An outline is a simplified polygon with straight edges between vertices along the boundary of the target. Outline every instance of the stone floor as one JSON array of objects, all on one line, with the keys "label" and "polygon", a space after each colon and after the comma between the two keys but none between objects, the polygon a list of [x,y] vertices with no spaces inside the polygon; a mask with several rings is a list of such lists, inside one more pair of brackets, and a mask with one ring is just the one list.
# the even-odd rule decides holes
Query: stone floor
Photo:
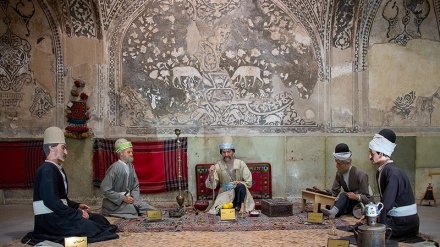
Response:
[{"label": "stone floor", "polygon": [[[351,235],[351,233],[334,229],[327,229],[323,230],[279,230],[250,232],[252,231],[220,232],[157,232],[135,233],[122,232],[119,239],[98,243],[88,244],[91,246],[131,246],[129,247],[153,246],[241,246],[245,245],[250,246],[327,246],[328,238],[338,238]],[[18,240],[33,229],[33,213],[31,205],[0,205],[0,246],[17,247],[24,245]],[[420,231],[422,235],[439,243],[440,237],[440,206],[435,207],[431,205],[419,206],[418,210],[421,222]],[[412,245],[399,243],[399,246],[439,246],[431,242],[426,242]]]}]

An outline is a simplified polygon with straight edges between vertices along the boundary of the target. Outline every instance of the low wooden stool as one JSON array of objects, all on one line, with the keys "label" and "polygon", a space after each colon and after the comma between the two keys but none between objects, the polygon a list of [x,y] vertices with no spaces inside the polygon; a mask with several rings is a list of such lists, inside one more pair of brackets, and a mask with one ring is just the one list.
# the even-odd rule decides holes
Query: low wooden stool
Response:
[{"label": "low wooden stool", "polygon": [[326,195],[305,190],[302,190],[302,210],[304,213],[306,204],[306,200],[312,200],[313,202],[313,212],[316,213],[320,210],[320,206],[325,206],[327,205],[331,207],[334,205],[336,197]]}]

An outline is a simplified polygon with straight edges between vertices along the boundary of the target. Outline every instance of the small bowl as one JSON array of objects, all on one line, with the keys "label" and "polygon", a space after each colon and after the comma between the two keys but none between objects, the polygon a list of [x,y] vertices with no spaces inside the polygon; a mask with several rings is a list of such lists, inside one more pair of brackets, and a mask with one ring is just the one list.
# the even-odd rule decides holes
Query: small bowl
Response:
[{"label": "small bowl", "polygon": [[249,213],[250,218],[251,217],[258,217],[260,214],[260,212],[255,210],[251,211]]}]

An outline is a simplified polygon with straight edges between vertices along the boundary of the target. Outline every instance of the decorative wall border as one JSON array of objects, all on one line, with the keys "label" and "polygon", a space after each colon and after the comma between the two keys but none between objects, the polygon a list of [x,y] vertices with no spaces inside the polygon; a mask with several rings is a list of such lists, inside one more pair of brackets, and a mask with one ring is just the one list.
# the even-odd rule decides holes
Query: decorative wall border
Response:
[{"label": "decorative wall border", "polygon": [[361,20],[359,27],[355,44],[355,48],[354,71],[357,72],[366,70],[367,66],[366,61],[367,54],[369,46],[369,39],[372,26],[380,5],[382,1],[380,0],[361,0],[359,4],[359,9],[363,12],[361,12],[359,20]]},{"label": "decorative wall border", "polygon": [[[252,126],[252,130],[262,134],[271,134],[275,135],[277,134],[298,133],[302,134],[310,132],[327,132],[326,127],[322,125],[303,125],[305,126],[297,127],[273,126],[269,128],[262,126]],[[134,135],[138,136],[155,134],[156,135],[174,135],[174,128],[159,128],[137,127],[128,127],[126,134]],[[182,132],[186,135],[196,135],[201,133],[211,135],[218,135],[219,133],[218,129],[212,126],[207,127],[203,126],[198,127],[181,127]],[[222,128],[222,132],[224,131],[228,133],[237,133],[242,134],[246,133],[247,128],[239,127],[232,127],[228,126]],[[342,130],[332,133],[351,133],[350,130]],[[201,129],[204,132],[200,132]]]},{"label": "decorative wall border", "polygon": [[128,0],[99,0],[99,4],[101,11],[101,21],[103,29],[106,30],[108,29],[112,21],[112,20],[116,20],[123,11],[132,3]]},{"label": "decorative wall border", "polygon": [[437,20],[437,27],[439,35],[440,37],[440,0],[433,0],[434,9]]},{"label": "decorative wall border", "polygon": [[56,109],[56,125],[60,126],[64,126],[64,103],[65,99],[64,90],[64,65],[62,49],[61,37],[60,32],[59,25],[57,25],[52,15],[50,10],[44,0],[38,0],[38,2],[43,11],[46,16],[53,35],[52,40],[53,49],[56,60],[56,65],[55,63],[56,71],[56,82],[55,80],[56,88],[56,100],[57,104]]},{"label": "decorative wall border", "polygon": [[116,78],[121,75],[115,73],[121,71],[119,58],[120,56],[120,50],[121,40],[126,29],[123,25],[127,23],[127,21],[136,16],[134,13],[143,10],[143,7],[142,7],[147,0],[138,0],[135,4],[131,5],[126,12],[122,17],[118,19],[118,23],[116,23],[109,28],[108,32],[109,36],[108,58],[109,64],[108,75],[109,89],[108,87],[109,97],[109,121],[111,126],[115,126],[119,125],[117,116],[118,112],[118,106],[119,96],[117,93],[117,87]]},{"label": "decorative wall border", "polygon": [[[328,77],[324,72],[325,71],[323,61],[323,52],[322,50],[323,42],[320,36],[319,27],[316,23],[312,22],[311,23],[307,20],[312,20],[317,18],[313,18],[314,14],[309,5],[304,5],[304,2],[298,1],[281,0],[277,6],[285,10],[289,10],[289,11],[295,19],[298,19],[309,34],[312,40],[312,46],[314,47],[316,58],[318,62],[319,71],[318,76],[318,81],[326,81]],[[298,9],[298,6],[304,8],[302,9]],[[273,2],[278,2],[277,0]]]}]

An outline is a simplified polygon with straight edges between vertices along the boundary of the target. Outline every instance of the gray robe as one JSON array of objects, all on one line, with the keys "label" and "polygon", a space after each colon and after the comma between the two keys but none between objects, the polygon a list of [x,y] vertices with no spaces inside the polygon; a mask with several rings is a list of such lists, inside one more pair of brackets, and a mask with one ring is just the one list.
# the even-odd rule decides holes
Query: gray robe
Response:
[{"label": "gray robe", "polygon": [[373,201],[373,197],[370,194],[370,188],[369,183],[368,174],[352,165],[349,174],[349,180],[347,185],[341,173],[337,172],[333,183],[332,188],[329,192],[331,192],[333,196],[337,197],[341,191],[341,187],[344,192],[352,192],[361,195],[361,200],[363,204],[366,204]]},{"label": "gray robe", "polygon": [[[118,161],[114,163],[107,169],[105,177],[100,186],[100,189],[104,197],[102,204],[102,214],[112,216],[128,218],[138,218],[138,213],[135,206],[139,208],[139,213],[145,214],[147,210],[155,210],[157,209],[140,200],[139,182],[133,165],[128,163],[129,173],[128,177],[125,169],[126,165],[120,160]],[[130,196],[135,200],[133,204],[128,204],[123,201],[126,191],[129,191]]]}]

